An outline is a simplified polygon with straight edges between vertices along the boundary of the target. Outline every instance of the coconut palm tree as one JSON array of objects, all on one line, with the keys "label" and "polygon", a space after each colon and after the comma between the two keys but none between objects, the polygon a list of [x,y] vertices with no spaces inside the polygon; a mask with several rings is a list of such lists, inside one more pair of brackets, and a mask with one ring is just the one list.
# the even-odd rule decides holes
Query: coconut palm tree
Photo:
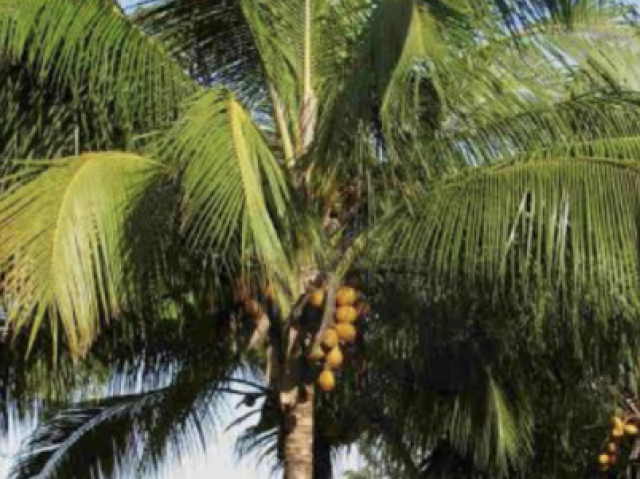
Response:
[{"label": "coconut palm tree", "polygon": [[[229,1],[168,0],[151,4],[131,21],[106,2],[66,0],[3,0],[0,4],[0,55],[35,77],[37,99],[48,91],[65,92],[65,99],[13,110],[4,124],[19,146],[4,153],[45,160],[5,160],[0,203],[0,260],[3,300],[8,309],[11,331],[33,351],[44,341],[76,358],[88,358],[112,323],[134,324],[125,344],[162,344],[179,358],[170,386],[110,399],[60,415],[30,441],[34,449],[20,461],[15,477],[71,477],[63,465],[75,447],[105,441],[101,450],[132,451],[131,444],[151,443],[151,456],[127,455],[135,462],[157,464],[194,411],[206,412],[222,390],[233,389],[233,372],[247,364],[263,364],[268,409],[277,416],[265,430],[277,429],[285,479],[320,477],[313,405],[334,400],[316,393],[317,366],[308,357],[334,322],[339,286],[346,276],[372,297],[385,287],[372,287],[371,274],[382,275],[389,286],[398,276],[414,278],[445,319],[460,316],[460,306],[486,320],[494,312],[507,314],[535,345],[562,339],[578,357],[591,347],[583,327],[600,337],[617,328],[633,333],[638,323],[637,272],[637,207],[638,109],[632,58],[638,47],[634,28],[623,9],[602,2],[429,0]],[[527,431],[515,431],[514,447],[504,447],[504,414],[494,413],[479,457],[505,471],[526,444]],[[367,381],[367,360],[361,356],[364,326],[333,398],[348,401]],[[182,326],[186,315],[203,323],[193,337],[179,328],[168,345],[157,332],[169,321]],[[484,381],[491,393],[485,407],[501,412],[508,401],[496,381]],[[127,465],[90,455],[88,463],[107,474]],[[463,449],[477,430],[473,422],[452,440]],[[621,357],[636,346],[632,335],[622,335]],[[117,441],[99,435],[101,425],[119,432]],[[48,124],[57,105],[64,114],[61,123]],[[136,325],[158,322],[155,336]],[[45,114],[42,131],[28,120]],[[64,148],[51,146],[65,130]],[[317,289],[324,291],[323,302],[311,298]],[[399,353],[391,340],[384,352]],[[40,141],[24,142],[25,131]],[[6,91],[16,104],[21,95]]]}]

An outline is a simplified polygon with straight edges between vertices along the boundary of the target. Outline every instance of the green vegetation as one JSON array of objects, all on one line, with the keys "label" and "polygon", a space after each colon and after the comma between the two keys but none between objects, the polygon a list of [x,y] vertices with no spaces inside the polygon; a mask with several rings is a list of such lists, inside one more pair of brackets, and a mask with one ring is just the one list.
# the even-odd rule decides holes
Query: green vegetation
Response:
[{"label": "green vegetation", "polygon": [[[640,183],[639,30],[632,9],[604,1],[321,0],[162,0],[127,16],[103,0],[0,0],[0,294],[8,316],[8,337],[0,346],[0,403],[4,411],[24,408],[30,398],[42,397],[48,415],[18,457],[11,477],[76,478],[95,470],[105,477],[139,477],[214,441],[224,397],[237,394],[252,411],[235,425],[258,413],[258,424],[246,428],[238,445],[240,454],[257,453],[282,468],[285,479],[330,479],[334,454],[357,443],[369,457],[373,474],[407,478],[581,477],[595,472],[613,410],[635,395],[640,331]],[[627,470],[623,461],[608,470],[613,475]]]}]

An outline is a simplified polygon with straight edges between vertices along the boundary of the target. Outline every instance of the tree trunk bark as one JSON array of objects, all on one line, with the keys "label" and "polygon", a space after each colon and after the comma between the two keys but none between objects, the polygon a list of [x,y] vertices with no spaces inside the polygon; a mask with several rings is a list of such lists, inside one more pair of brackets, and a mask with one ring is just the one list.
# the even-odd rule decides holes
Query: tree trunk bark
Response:
[{"label": "tree trunk bark", "polygon": [[285,454],[285,468],[284,479],[313,479],[313,421],[314,385],[304,386],[304,392],[298,395],[297,399],[293,405],[289,406],[285,412],[286,431],[284,450]]},{"label": "tree trunk bark", "polygon": [[[308,377],[306,377],[304,359],[300,356],[302,344],[306,337],[306,332],[295,326],[290,328],[286,353],[283,359],[280,389],[280,401],[285,417],[284,461],[285,465],[284,479],[314,479],[314,396],[315,388],[314,384],[307,384]],[[328,284],[327,305],[323,313],[322,322],[318,335],[328,326],[333,318],[335,309],[335,295],[337,288],[336,278],[331,278]],[[319,278],[319,272],[313,267],[301,279],[302,290],[306,290],[309,284]],[[319,343],[320,337],[310,339]],[[312,348],[313,344],[307,346]]]}]

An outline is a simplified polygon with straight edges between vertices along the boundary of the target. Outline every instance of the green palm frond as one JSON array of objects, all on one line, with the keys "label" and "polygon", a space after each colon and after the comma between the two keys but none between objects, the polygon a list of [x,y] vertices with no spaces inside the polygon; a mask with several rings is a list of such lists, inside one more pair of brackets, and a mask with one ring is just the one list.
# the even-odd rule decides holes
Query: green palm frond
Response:
[{"label": "green palm frond", "polygon": [[543,44],[546,52],[554,58],[554,62],[563,65],[563,70],[571,72],[570,92],[578,94],[594,90],[623,91],[637,91],[640,84],[640,75],[635,58],[640,50],[639,38],[636,24],[619,18],[575,27],[570,31],[549,32],[544,38]]},{"label": "green palm frond", "polygon": [[620,2],[607,0],[603,1],[591,0],[576,2],[571,2],[563,0],[533,0],[525,2],[519,2],[515,0],[496,0],[494,4],[505,22],[505,26],[516,32],[524,26],[554,23],[560,23],[571,26],[578,22],[597,17],[604,12],[621,12],[627,10]]},{"label": "green palm frond", "polygon": [[151,185],[166,174],[167,168],[149,159],[125,153],[100,153],[52,162],[47,170],[30,181],[23,180],[7,189],[0,200],[0,264],[6,276],[3,285],[11,321],[17,328],[30,327],[32,341],[45,318],[64,331],[69,348],[80,355],[84,352],[101,328],[101,322],[125,305],[126,267],[131,258],[127,257],[125,242],[129,227],[128,216],[137,198]]},{"label": "green palm frond", "polygon": [[280,268],[280,274],[285,275],[288,260],[283,249],[279,228],[286,224],[289,205],[289,195],[287,179],[269,148],[268,140],[255,124],[250,115],[228,90],[214,89],[194,102],[187,114],[167,135],[159,147],[162,154],[181,168],[181,182],[184,198],[182,208],[189,241],[196,247],[242,259],[245,268],[254,260],[264,266],[272,273]]},{"label": "green palm frond", "polygon": [[84,2],[61,0],[9,0],[0,5],[0,56],[18,60],[39,73],[41,81],[55,82],[67,86],[86,87],[94,100],[112,101],[118,116],[141,122],[147,121],[154,125],[171,119],[187,94],[194,91],[194,85],[185,73],[168,55],[161,44],[149,38],[124,16],[114,12],[113,6],[92,0]]},{"label": "green palm frond", "polygon": [[632,91],[608,92],[590,94],[564,100],[553,105],[532,104],[526,112],[505,115],[501,112],[490,112],[486,114],[480,110],[474,115],[473,120],[467,121],[422,148],[421,157],[417,162],[427,178],[435,179],[471,168],[497,164],[506,161],[524,161],[528,159],[581,156],[635,160],[638,156],[636,136],[640,119],[637,94]]},{"label": "green palm frond", "polygon": [[[361,28],[361,32],[355,44],[355,53],[350,52],[352,63],[340,77],[325,83],[319,93],[323,105],[316,149],[322,154],[332,155],[326,162],[335,167],[334,157],[338,152],[331,150],[330,145],[342,145],[352,137],[361,135],[365,144],[370,140],[372,124],[380,113],[375,111],[381,107],[384,95],[398,65],[402,61],[405,45],[408,45],[405,59],[412,56],[411,49],[419,49],[427,44],[418,40],[419,32],[417,6],[411,1],[404,1],[399,4],[395,2],[383,2],[365,17],[367,21]],[[365,156],[375,156],[374,153],[365,149]],[[407,71],[399,73],[397,78],[404,75]],[[371,102],[372,96],[376,102]],[[350,156],[351,151],[345,156]]]},{"label": "green palm frond", "polygon": [[[32,75],[14,64],[3,62],[3,66],[0,70],[0,100],[5,107],[2,126],[0,126],[0,159],[2,169],[6,168],[5,161],[11,158],[25,158],[34,157],[51,158],[74,153],[74,135],[77,124],[77,115],[64,99],[64,93],[56,90],[47,85],[39,85]],[[94,115],[97,132],[94,139],[98,141],[104,131],[111,131],[111,126],[104,124],[102,115]]]},{"label": "green palm frond", "polygon": [[259,54],[243,13],[241,1],[223,2],[203,2],[196,0],[172,0],[154,4],[146,5],[134,11],[132,15],[135,22],[143,27],[151,36],[159,38],[166,45],[169,53],[188,67],[192,76],[208,86],[213,80],[226,83],[228,87],[244,85],[252,79],[259,79],[261,74]]},{"label": "green palm frond", "polygon": [[[514,403],[512,399],[507,397],[504,390],[499,386],[493,378],[489,377],[486,389],[486,399],[480,403],[484,409],[480,411],[473,411],[479,406],[476,402],[479,398],[469,398],[468,403],[464,404],[465,400],[455,402],[450,433],[450,440],[462,455],[474,458],[474,465],[500,471],[505,474],[510,470],[521,469],[532,454],[531,438],[532,434],[532,421],[526,405]],[[484,423],[477,420],[484,415]],[[479,438],[477,442],[471,443]]]},{"label": "green palm frond", "polygon": [[[410,1],[401,4],[381,2],[369,16],[354,50],[363,53],[351,59],[351,68],[345,68],[341,79],[326,83],[329,89],[322,94],[323,111],[315,161],[323,172],[334,172],[336,168],[351,168],[353,174],[369,171],[375,166],[409,162],[416,157],[431,162],[440,161],[424,150],[424,145],[462,130],[474,130],[482,125],[548,108],[574,91],[567,88],[568,78],[585,64],[549,61],[561,51],[568,55],[572,47],[572,35],[577,37],[592,28],[614,33],[620,37],[630,36],[629,26],[617,23],[616,9],[588,1],[589,8],[566,6],[572,13],[571,22],[536,6],[528,15],[539,19],[529,27],[510,34],[503,24],[488,14],[492,5],[483,9],[464,1],[425,5]],[[516,5],[504,5],[511,11],[517,12]],[[327,182],[333,181],[334,175],[323,176]],[[554,44],[554,37],[563,39]]]},{"label": "green palm frond", "polygon": [[638,198],[637,194],[638,166],[635,161],[606,159],[585,155],[499,165],[474,171],[448,182],[442,182],[413,202],[414,211],[397,216],[386,225],[385,243],[396,252],[399,261],[422,273],[421,279],[434,295],[455,291],[469,293],[469,297],[484,295],[519,306],[521,314],[539,319],[567,315],[575,320],[581,315],[590,314],[601,320],[634,317],[638,304],[638,256],[637,233]]},{"label": "green palm frond", "polygon": [[[411,159],[416,142],[428,141],[450,114],[448,102],[453,102],[452,86],[456,87],[462,81],[472,81],[474,86],[467,85],[458,103],[471,105],[484,96],[489,104],[495,94],[496,86],[505,83],[488,67],[487,62],[472,61],[450,53],[476,49],[475,27],[467,5],[462,2],[451,5],[424,5],[411,0],[399,2],[382,1],[366,15],[351,52],[349,63],[329,77],[320,93],[322,107],[315,161],[321,168],[318,172],[334,171],[338,166],[360,172],[380,163],[393,164]],[[501,102],[508,109],[507,98]],[[452,103],[459,111],[463,106]],[[327,182],[334,178],[331,174]]]}]

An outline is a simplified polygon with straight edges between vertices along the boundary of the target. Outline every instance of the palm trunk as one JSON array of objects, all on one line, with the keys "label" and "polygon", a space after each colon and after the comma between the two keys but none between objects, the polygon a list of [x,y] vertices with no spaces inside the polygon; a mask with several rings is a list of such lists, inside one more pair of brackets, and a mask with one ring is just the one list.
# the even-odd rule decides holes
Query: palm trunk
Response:
[{"label": "palm trunk", "polygon": [[[292,327],[289,331],[287,351],[282,363],[280,390],[280,401],[284,415],[285,425],[284,450],[284,479],[314,479],[314,399],[315,387],[313,383],[309,384],[307,375],[304,371],[306,368],[305,361],[301,356],[301,346],[305,333],[297,327]],[[314,269],[301,277],[303,289],[318,276],[318,271]]]},{"label": "palm trunk", "polygon": [[280,401],[284,416],[285,435],[284,440],[284,479],[313,479],[313,462],[314,392],[313,384],[302,384],[302,371],[304,367],[300,353],[301,331],[294,327],[289,330],[288,346],[284,360],[281,379]]},{"label": "palm trunk", "polygon": [[[284,448],[284,479],[313,479],[314,403],[314,385],[301,385],[300,331],[293,327],[289,334],[285,363],[284,375],[280,397],[285,415],[286,434]],[[305,0],[304,70],[303,91],[303,103],[300,119],[301,133],[299,154],[305,154],[313,141],[317,118],[316,98],[312,86],[312,0]],[[319,272],[314,268],[301,278],[301,290],[305,291],[310,282]]]},{"label": "palm trunk", "polygon": [[286,417],[287,431],[284,448],[285,456],[285,470],[284,479],[313,479],[313,399],[314,391],[313,386],[307,386],[305,389],[306,394],[300,394],[295,404],[286,411]]}]

